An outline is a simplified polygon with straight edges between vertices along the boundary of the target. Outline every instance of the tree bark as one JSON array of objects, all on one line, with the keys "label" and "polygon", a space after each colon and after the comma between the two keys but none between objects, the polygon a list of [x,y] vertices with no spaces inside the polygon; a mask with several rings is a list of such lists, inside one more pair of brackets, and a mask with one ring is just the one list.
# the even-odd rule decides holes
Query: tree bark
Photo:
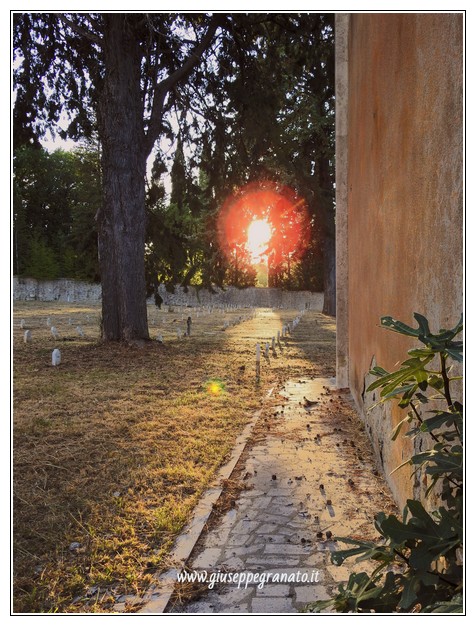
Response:
[{"label": "tree bark", "polygon": [[105,340],[121,340],[148,339],[144,250],[146,214],[145,209],[145,192],[146,156],[144,148],[143,112],[140,79],[140,66],[141,58],[138,40],[135,36],[129,20],[134,16],[110,13],[104,15],[105,25],[103,45],[105,72],[98,119],[102,144],[103,194],[103,204],[98,214],[98,243],[102,288],[102,335]]}]

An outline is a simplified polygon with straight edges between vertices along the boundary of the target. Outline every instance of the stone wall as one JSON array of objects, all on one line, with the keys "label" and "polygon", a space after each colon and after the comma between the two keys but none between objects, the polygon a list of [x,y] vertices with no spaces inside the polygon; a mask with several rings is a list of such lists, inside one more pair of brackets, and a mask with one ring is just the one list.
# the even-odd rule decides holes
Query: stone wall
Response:
[{"label": "stone wall", "polygon": [[[169,293],[162,284],[159,289],[164,305],[198,306],[205,305],[228,305],[233,306],[299,309],[308,308],[321,311],[323,304],[323,294],[304,291],[289,292],[274,288],[256,288],[238,289],[230,286],[224,291],[218,288],[215,293],[190,287],[187,292],[181,287],[176,287],[175,293]],[[52,281],[38,281],[34,279],[20,279],[13,277],[13,300],[61,301],[66,302],[101,301],[101,285],[71,280],[63,279]]]},{"label": "stone wall", "polygon": [[203,305],[224,305],[292,309],[302,309],[306,307],[315,310],[322,311],[323,301],[323,294],[306,291],[286,291],[276,288],[260,288],[254,287],[243,289],[229,287],[224,291],[218,288],[214,294],[206,290],[197,290],[191,287],[186,293],[182,287],[176,287],[175,293],[168,293],[163,285],[160,285],[159,292],[165,304],[198,306]]},{"label": "stone wall", "polygon": [[32,300],[47,301],[79,302],[84,301],[101,301],[101,284],[93,284],[82,281],[63,279],[48,281],[39,281],[35,279],[13,277],[13,299],[24,301]]},{"label": "stone wall", "polygon": [[[414,497],[418,486],[410,478],[410,472],[400,471],[390,476],[390,472],[412,453],[410,440],[399,439],[394,444],[389,440],[393,425],[403,417],[396,408],[366,410],[373,402],[373,394],[368,394],[366,375],[373,361],[385,368],[394,368],[412,345],[407,338],[380,328],[380,316],[389,315],[415,326],[413,312],[425,314],[434,330],[455,326],[463,308],[463,105],[463,17],[461,13],[361,14],[346,15],[348,55],[338,50],[335,59],[341,70],[337,100],[337,118],[344,115],[345,123],[341,124],[341,154],[336,157],[341,166],[336,185],[342,192],[336,211],[342,214],[337,239],[346,260],[338,277],[338,297],[344,305],[337,315],[338,344],[343,352],[338,363],[338,380],[346,380],[363,415],[391,487],[400,505],[409,497]],[[341,30],[346,28],[344,17],[337,15]]]}]

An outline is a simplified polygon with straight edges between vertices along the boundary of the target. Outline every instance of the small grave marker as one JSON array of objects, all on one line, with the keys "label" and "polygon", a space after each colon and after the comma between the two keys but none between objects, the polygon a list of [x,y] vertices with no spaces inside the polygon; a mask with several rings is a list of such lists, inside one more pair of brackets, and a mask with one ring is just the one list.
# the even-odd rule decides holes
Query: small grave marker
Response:
[{"label": "small grave marker", "polygon": [[26,330],[24,334],[24,342],[25,344],[33,342],[32,341],[32,335],[30,330]]},{"label": "small grave marker", "polygon": [[61,353],[59,349],[54,349],[52,353],[52,364],[53,366],[57,366],[60,365],[61,361]]},{"label": "small grave marker", "polygon": [[84,333],[81,327],[82,326],[77,326],[76,329],[76,331],[80,337],[84,337]]},{"label": "small grave marker", "polygon": [[51,326],[50,330],[53,337],[56,341],[59,337],[59,335],[57,330],[56,327],[52,326]]}]

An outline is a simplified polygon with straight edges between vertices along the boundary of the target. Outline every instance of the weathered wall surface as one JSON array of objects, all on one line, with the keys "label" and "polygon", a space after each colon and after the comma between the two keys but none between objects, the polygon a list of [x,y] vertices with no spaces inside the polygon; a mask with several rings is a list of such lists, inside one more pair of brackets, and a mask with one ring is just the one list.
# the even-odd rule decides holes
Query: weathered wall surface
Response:
[{"label": "weathered wall surface", "polygon": [[[409,341],[378,326],[381,315],[390,315],[414,326],[413,311],[426,315],[435,330],[455,325],[462,311],[463,264],[462,69],[462,35],[463,19],[461,14],[351,14],[349,26],[347,119],[348,123],[347,216],[347,237],[348,276],[348,374],[351,391],[362,412],[373,402],[365,390],[365,377],[373,359],[384,368],[393,368],[398,360],[403,360],[410,345]],[[389,434],[401,415],[388,408],[384,411],[373,410],[367,418],[369,431],[387,474],[410,455],[409,443],[390,443]],[[401,471],[388,478],[399,503],[414,495],[415,485],[410,481],[409,474]]]},{"label": "weathered wall surface", "polygon": [[[205,290],[198,291],[190,287],[186,293],[182,287],[177,287],[174,293],[169,293],[162,284],[158,290],[165,305],[200,306],[205,305],[222,305],[295,309],[302,309],[306,307],[315,310],[322,310],[323,300],[323,294],[305,291],[289,292],[274,288],[257,288],[239,289],[229,286],[225,291],[219,290],[214,294]],[[62,301],[66,302],[101,301],[101,286],[80,281],[69,280],[39,281],[32,279],[19,279],[15,277],[13,281],[13,294],[14,300]]]}]

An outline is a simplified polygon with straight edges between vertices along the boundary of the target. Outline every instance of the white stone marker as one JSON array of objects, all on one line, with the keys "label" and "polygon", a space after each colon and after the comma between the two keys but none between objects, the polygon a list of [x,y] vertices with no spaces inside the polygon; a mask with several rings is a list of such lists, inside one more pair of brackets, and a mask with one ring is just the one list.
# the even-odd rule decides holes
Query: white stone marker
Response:
[{"label": "white stone marker", "polygon": [[56,327],[52,326],[51,326],[50,330],[52,335],[55,338],[53,339],[58,339],[59,335],[57,330]]},{"label": "white stone marker", "polygon": [[59,349],[54,349],[52,353],[52,364],[53,366],[57,366],[60,365],[61,361],[61,353]]},{"label": "white stone marker", "polygon": [[82,326],[77,326],[76,329],[76,331],[80,337],[84,337],[84,333],[81,327]]},{"label": "white stone marker", "polygon": [[25,320],[23,319],[21,319],[20,324],[20,328],[23,329],[25,324]]},{"label": "white stone marker", "polygon": [[24,334],[24,342],[25,344],[33,342],[32,341],[32,335],[30,330],[26,330]]},{"label": "white stone marker", "polygon": [[51,327],[51,319],[49,316],[46,321],[46,325],[49,327]]},{"label": "white stone marker", "polygon": [[156,339],[159,343],[163,343],[163,338],[162,334],[158,333]]}]

